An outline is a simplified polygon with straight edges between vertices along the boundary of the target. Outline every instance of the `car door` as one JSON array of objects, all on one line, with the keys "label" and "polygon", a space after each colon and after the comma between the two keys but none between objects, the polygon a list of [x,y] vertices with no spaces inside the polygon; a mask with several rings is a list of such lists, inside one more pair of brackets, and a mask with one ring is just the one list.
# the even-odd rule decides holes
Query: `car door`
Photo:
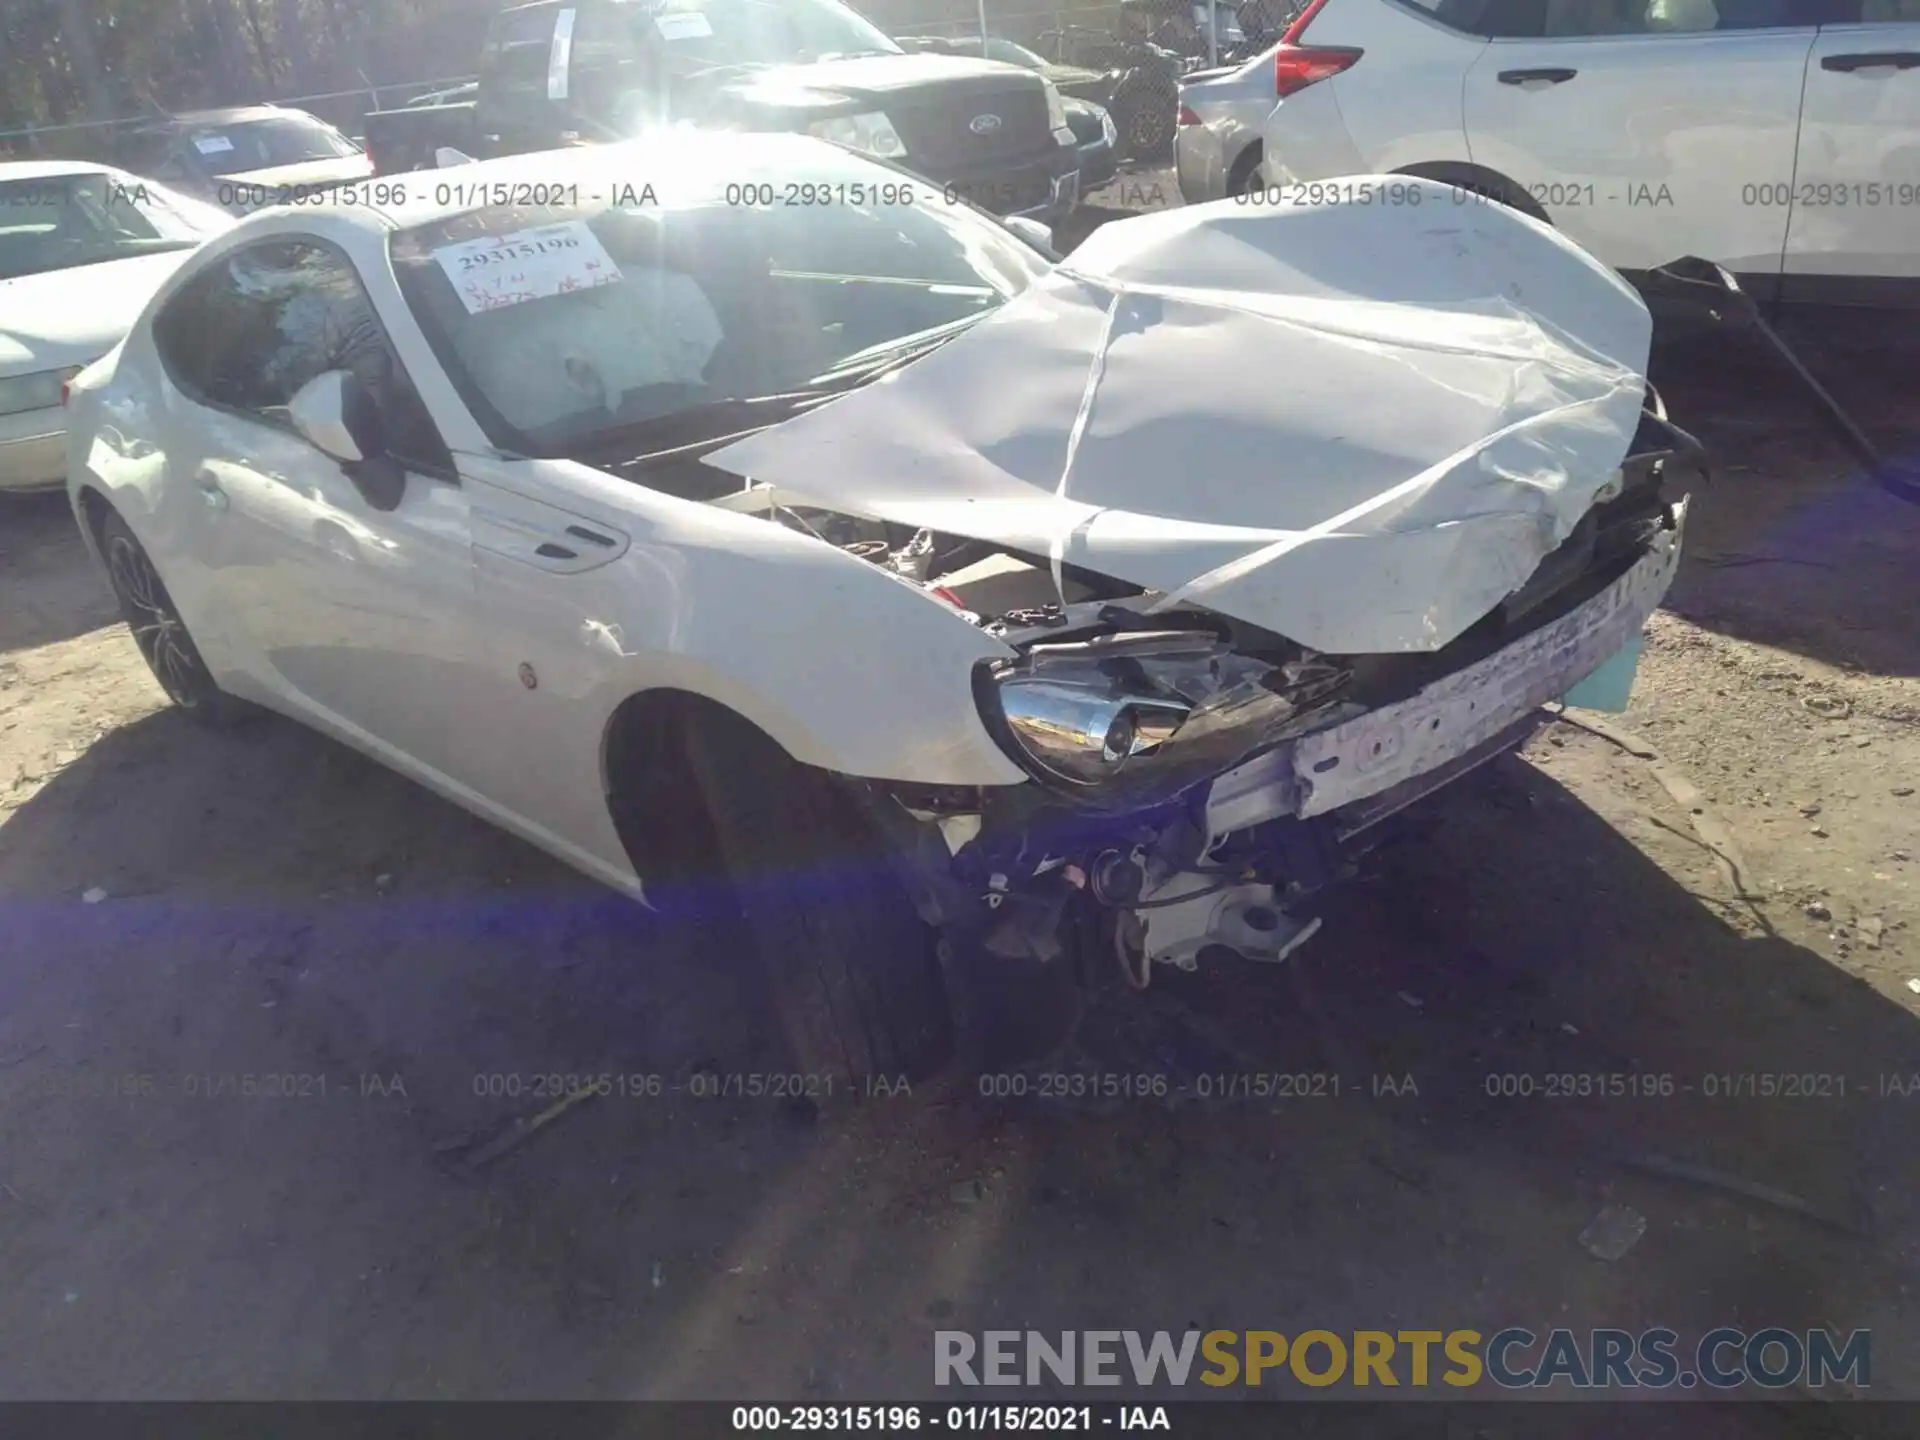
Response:
[{"label": "car door", "polygon": [[[280,704],[422,778],[465,788],[480,779],[458,757],[456,729],[488,687],[472,616],[474,591],[468,504],[453,467],[347,255],[311,236],[279,236],[235,249],[208,265],[171,298],[154,320],[154,341],[170,381],[168,485],[194,491],[193,567],[205,578],[206,620],[231,663]],[[377,509],[335,461],[295,432],[286,404],[304,382],[332,368],[353,370],[371,392],[407,481],[395,509]]]},{"label": "car door", "polygon": [[1920,0],[1844,0],[1848,8],[1841,21],[1820,28],[1807,71],[1802,122],[1792,188],[1782,299],[1849,303],[1920,302]]},{"label": "car door", "polygon": [[1529,0],[1523,35],[1490,41],[1468,72],[1463,100],[1471,159],[1517,182],[1558,227],[1616,269],[1643,270],[1692,254],[1718,262],[1769,291],[1777,280],[1787,233],[1787,208],[1755,203],[1756,188],[1791,177],[1804,74],[1817,32],[1809,0]]}]

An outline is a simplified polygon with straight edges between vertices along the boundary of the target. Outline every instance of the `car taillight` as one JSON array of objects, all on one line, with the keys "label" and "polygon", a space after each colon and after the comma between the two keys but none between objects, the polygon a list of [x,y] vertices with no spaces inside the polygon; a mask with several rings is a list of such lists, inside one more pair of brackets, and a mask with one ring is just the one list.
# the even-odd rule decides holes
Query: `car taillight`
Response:
[{"label": "car taillight", "polygon": [[1275,81],[1277,98],[1283,99],[1319,81],[1342,72],[1359,60],[1362,52],[1356,49],[1327,47],[1294,47],[1283,43],[1275,53]]},{"label": "car taillight", "polygon": [[1177,118],[1177,124],[1182,127],[1203,124],[1201,118],[1189,107],[1183,104],[1178,107]]},{"label": "car taillight", "polygon": [[64,408],[69,402],[71,390],[71,379],[61,381],[61,403]]},{"label": "car taillight", "polygon": [[1274,60],[1277,98],[1283,99],[1321,80],[1340,73],[1355,63],[1364,53],[1358,48],[1327,46],[1316,47],[1301,43],[1311,22],[1325,7],[1327,0],[1312,0],[1283,32]]}]

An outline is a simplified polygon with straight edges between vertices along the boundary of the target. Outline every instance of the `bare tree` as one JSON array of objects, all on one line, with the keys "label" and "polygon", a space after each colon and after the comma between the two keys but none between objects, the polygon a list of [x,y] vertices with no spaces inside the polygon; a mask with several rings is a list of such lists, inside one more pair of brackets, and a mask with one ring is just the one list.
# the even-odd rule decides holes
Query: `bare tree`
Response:
[{"label": "bare tree", "polygon": [[90,20],[83,0],[57,0],[60,29],[90,119],[115,119],[115,106],[99,62]]},{"label": "bare tree", "polygon": [[276,28],[279,47],[287,61],[296,93],[305,93],[313,88],[312,65],[300,9],[300,0],[276,0]]}]

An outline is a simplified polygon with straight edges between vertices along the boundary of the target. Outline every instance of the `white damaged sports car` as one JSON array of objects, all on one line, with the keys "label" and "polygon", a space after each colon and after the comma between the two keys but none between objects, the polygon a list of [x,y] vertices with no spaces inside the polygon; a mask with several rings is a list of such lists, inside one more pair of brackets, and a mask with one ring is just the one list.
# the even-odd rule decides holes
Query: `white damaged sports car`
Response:
[{"label": "white damaged sports car", "polygon": [[177,706],[217,723],[262,705],[320,728],[623,891],[659,906],[724,902],[745,911],[801,1068],[846,1077],[923,1073],[980,1032],[985,1003],[1099,965],[1135,985],[1212,947],[1279,960],[1314,933],[1310,901],[1394,813],[1529,734],[1545,700],[1627,684],[1642,625],[1673,577],[1698,445],[1665,421],[1644,380],[1651,323],[1633,290],[1546,226],[1420,180],[1382,180],[1379,201],[1268,211],[1209,205],[1109,224],[1064,263],[900,171],[799,136],[695,135],[428,171],[327,206],[261,212],[209,244],[165,284],[122,345],[73,383],[69,419],[72,504],[152,669]]}]

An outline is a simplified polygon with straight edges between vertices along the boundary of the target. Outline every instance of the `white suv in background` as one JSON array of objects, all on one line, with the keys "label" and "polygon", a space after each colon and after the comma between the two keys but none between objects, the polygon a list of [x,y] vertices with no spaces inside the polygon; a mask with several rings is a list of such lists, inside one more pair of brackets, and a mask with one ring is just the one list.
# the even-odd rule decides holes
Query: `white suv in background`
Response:
[{"label": "white suv in background", "polygon": [[1314,198],[1290,186],[1356,174],[1409,173],[1471,186],[1545,219],[1620,271],[1643,271],[1692,254],[1726,266],[1758,300],[1920,304],[1920,0],[1313,0],[1271,57],[1279,100],[1263,128],[1262,189],[1248,199]]}]

